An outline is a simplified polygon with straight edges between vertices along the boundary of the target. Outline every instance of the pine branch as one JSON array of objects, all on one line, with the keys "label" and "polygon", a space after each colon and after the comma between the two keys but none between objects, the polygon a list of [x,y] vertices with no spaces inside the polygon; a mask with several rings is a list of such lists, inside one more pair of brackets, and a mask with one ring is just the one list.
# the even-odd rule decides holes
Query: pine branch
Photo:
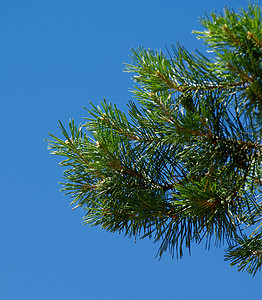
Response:
[{"label": "pine branch", "polygon": [[[208,57],[198,52],[190,53],[179,44],[171,47],[172,53],[168,50],[168,56],[161,51],[155,51],[141,47],[136,50],[132,50],[131,63],[126,65],[126,71],[134,74],[133,80],[137,85],[133,92],[139,103],[129,102],[127,115],[112,104],[103,101],[99,107],[92,104],[84,125],[77,127],[72,119],[69,123],[69,131],[59,122],[63,139],[50,134],[49,147],[52,153],[65,158],[59,163],[64,169],[63,191],[73,199],[74,209],[81,206],[86,212],[83,223],[95,226],[100,226],[108,231],[143,238],[149,237],[160,244],[158,255],[161,257],[168,249],[172,256],[182,257],[184,248],[190,249],[192,243],[201,243],[205,238],[208,249],[213,242],[219,246],[226,243],[228,247],[225,258],[238,267],[239,271],[246,270],[253,275],[262,267],[262,235],[261,230],[262,210],[261,199],[262,175],[262,65],[261,61],[262,53],[261,10],[259,6],[250,4],[247,11],[241,10],[237,13],[225,8],[224,14],[213,13],[200,21],[206,30],[197,33],[214,54]],[[246,230],[252,234],[246,235]]]}]

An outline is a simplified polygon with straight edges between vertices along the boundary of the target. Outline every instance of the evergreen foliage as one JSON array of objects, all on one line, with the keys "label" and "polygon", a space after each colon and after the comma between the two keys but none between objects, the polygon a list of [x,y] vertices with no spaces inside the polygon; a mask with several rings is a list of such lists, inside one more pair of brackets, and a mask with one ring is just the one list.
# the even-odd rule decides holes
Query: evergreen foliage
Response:
[{"label": "evergreen foliage", "polygon": [[65,168],[64,175],[63,191],[73,198],[72,204],[85,210],[84,224],[98,225],[110,232],[118,232],[130,236],[143,238],[148,237],[159,243],[159,257],[168,249],[172,255],[182,257],[185,248],[190,249],[191,243],[199,243],[205,240],[208,249],[211,243],[226,246],[225,259],[238,266],[238,270],[246,270],[253,275],[262,267],[262,209],[261,196],[262,174],[262,45],[261,10],[258,5],[249,4],[248,9],[235,12],[227,8],[221,13],[212,13],[199,20],[205,30],[195,32],[204,42],[211,53],[206,56],[198,52],[190,53],[178,43],[165,53],[161,51],[148,50],[141,47],[132,51],[132,63],[126,65],[126,71],[134,74],[133,79],[136,85],[133,91],[137,101],[128,103],[128,116],[110,103],[103,101],[100,107],[93,106],[84,125],[77,127],[72,119],[69,124],[68,132],[60,122],[63,139],[50,134],[49,147],[52,153],[67,158],[59,164]]}]

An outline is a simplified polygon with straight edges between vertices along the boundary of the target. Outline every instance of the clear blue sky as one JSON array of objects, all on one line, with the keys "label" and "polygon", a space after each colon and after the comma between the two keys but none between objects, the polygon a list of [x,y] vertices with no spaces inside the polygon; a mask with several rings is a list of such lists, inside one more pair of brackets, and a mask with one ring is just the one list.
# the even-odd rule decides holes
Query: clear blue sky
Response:
[{"label": "clear blue sky", "polygon": [[88,101],[98,104],[104,98],[118,105],[122,110],[126,110],[126,103],[132,96],[128,90],[131,85],[130,74],[123,73],[123,62],[129,62],[130,48],[141,46],[160,49],[179,41],[190,49],[203,48],[200,42],[191,33],[191,29],[202,29],[197,20],[205,11],[220,10],[226,5],[235,9],[247,6],[247,1],[237,0],[212,1],[208,0],[189,1],[163,0],[101,1],[77,0],[1,0],[0,5],[0,94],[2,106],[1,111],[1,173],[0,246],[0,299],[7,300],[67,300],[74,299],[111,300],[148,299],[152,300],[201,299],[261,299],[261,272],[254,278],[244,273],[239,273],[223,261],[223,249],[205,251],[202,246],[194,247],[190,258],[187,254],[182,260],[173,260],[167,253],[160,262],[155,257],[158,247],[149,240],[138,241],[135,245],[133,240],[82,225],[81,220],[84,214],[81,210],[71,211],[70,199],[58,192],[63,170],[57,166],[59,158],[49,155],[44,138],[48,138],[48,131],[58,135],[58,118],[66,125],[72,116],[77,122],[82,122],[81,117],[87,116],[82,106],[90,107]]}]

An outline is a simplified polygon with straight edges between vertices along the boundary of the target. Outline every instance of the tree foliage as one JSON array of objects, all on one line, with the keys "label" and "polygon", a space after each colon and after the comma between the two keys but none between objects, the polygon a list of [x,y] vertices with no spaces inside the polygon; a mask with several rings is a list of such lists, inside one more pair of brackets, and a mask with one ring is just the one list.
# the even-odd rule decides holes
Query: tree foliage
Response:
[{"label": "tree foliage", "polygon": [[132,51],[132,63],[126,65],[126,71],[134,74],[133,79],[136,85],[133,91],[136,100],[129,102],[127,115],[115,106],[105,101],[89,110],[84,125],[76,126],[73,120],[69,122],[69,131],[60,123],[63,138],[50,134],[49,147],[52,153],[66,158],[59,164],[65,168],[63,191],[73,198],[72,204],[85,210],[84,224],[98,225],[110,232],[118,232],[130,236],[143,238],[148,237],[159,243],[159,257],[168,249],[172,255],[182,257],[185,248],[190,249],[192,243],[199,243],[205,240],[208,249],[211,243],[226,246],[225,259],[238,266],[238,270],[245,270],[254,275],[262,266],[262,213],[261,196],[262,174],[262,145],[261,141],[262,127],[262,45],[261,10],[258,5],[249,4],[247,11],[240,9],[237,13],[227,8],[221,13],[214,12],[199,20],[205,30],[195,32],[198,38],[203,40],[210,54],[204,55],[197,51],[192,54],[179,44],[164,52],[141,48]]}]

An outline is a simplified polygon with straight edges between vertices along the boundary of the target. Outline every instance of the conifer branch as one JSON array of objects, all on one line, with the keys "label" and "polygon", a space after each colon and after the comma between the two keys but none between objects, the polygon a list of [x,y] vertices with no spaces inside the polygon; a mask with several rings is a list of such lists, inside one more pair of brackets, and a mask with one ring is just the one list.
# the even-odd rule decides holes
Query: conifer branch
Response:
[{"label": "conifer branch", "polygon": [[249,4],[247,12],[241,9],[238,13],[225,9],[225,15],[213,13],[200,21],[205,30],[196,33],[212,51],[213,57],[207,57],[199,52],[190,53],[179,44],[172,47],[173,53],[168,52],[169,58],[161,51],[146,50],[142,47],[132,51],[132,62],[126,66],[126,71],[134,73],[133,80],[137,85],[134,92],[140,106],[136,106],[134,102],[130,102],[128,107],[129,119],[124,113],[105,101],[101,103],[102,107],[93,105],[85,124],[77,128],[73,120],[69,122],[69,133],[60,122],[63,139],[50,134],[49,147],[51,153],[66,158],[59,164],[65,168],[64,175],[63,191],[73,198],[74,208],[84,207],[87,212],[83,223],[95,226],[100,226],[110,232],[120,232],[130,236],[149,237],[160,243],[158,255],[162,256],[165,251],[169,249],[172,256],[182,257],[184,248],[190,250],[192,243],[199,243],[206,239],[208,248],[213,244],[220,245],[227,244],[225,256],[232,266],[237,265],[239,271],[245,270],[254,276],[262,267],[262,204],[258,201],[261,197],[262,177],[262,146],[261,142],[262,124],[262,37],[261,30],[262,24],[261,7]]}]

